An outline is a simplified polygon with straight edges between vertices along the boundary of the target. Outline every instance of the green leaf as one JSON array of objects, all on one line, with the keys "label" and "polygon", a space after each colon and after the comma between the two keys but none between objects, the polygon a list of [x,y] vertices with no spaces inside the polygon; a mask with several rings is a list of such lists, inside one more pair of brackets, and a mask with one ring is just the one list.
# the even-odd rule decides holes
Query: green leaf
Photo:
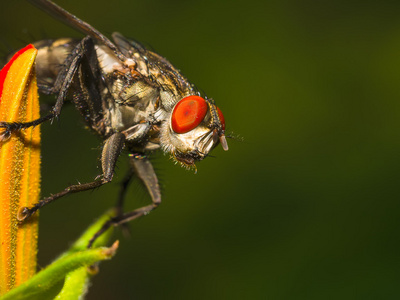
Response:
[{"label": "green leaf", "polygon": [[65,279],[64,285],[61,291],[54,299],[57,300],[74,300],[83,299],[88,289],[89,273],[86,267],[82,267],[68,274]]},{"label": "green leaf", "polygon": [[[64,254],[62,254],[59,258],[77,251],[85,250],[91,238],[99,231],[106,221],[115,216],[115,210],[110,210],[97,219],[90,227],[85,230],[85,231]],[[98,237],[91,248],[95,248],[107,245],[110,239],[113,232],[113,226],[112,226],[99,237]]]},{"label": "green leaf", "polygon": [[86,249],[89,241],[93,236],[101,227],[113,214],[107,213],[101,217],[85,231],[79,239],[73,244],[71,248],[50,265],[35,275],[29,280],[9,292],[0,298],[2,300],[46,299],[53,299],[59,288],[54,292],[55,287],[60,285],[64,279],[64,284],[61,290],[58,294],[55,299],[62,300],[82,299],[87,290],[89,277],[96,268],[90,267],[102,260],[110,259],[115,253],[118,246],[118,241],[108,248],[103,247],[99,247],[107,243],[112,233],[112,227],[94,242],[95,249]]}]

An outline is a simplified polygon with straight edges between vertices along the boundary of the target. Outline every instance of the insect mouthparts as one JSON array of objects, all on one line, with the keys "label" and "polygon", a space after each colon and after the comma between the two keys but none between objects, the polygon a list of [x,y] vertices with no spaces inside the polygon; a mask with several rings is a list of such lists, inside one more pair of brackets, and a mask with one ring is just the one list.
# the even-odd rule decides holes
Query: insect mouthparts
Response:
[{"label": "insect mouthparts", "polygon": [[224,151],[228,151],[229,149],[225,136],[225,134],[224,136],[223,134],[219,136],[219,139],[222,147]]}]

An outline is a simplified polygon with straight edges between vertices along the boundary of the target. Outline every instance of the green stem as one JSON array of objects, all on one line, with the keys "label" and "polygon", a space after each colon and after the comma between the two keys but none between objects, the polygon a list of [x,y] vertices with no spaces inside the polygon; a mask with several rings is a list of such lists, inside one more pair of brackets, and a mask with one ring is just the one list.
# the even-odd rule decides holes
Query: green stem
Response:
[{"label": "green stem", "polygon": [[99,261],[109,259],[114,255],[118,246],[118,240],[109,248],[103,248],[91,249],[74,253],[61,258],[40,272],[38,273],[27,282],[22,284],[9,292],[7,294],[0,298],[2,300],[22,300],[35,298],[39,294],[57,284],[57,283],[65,278],[66,274],[77,269],[77,268],[90,266]]}]

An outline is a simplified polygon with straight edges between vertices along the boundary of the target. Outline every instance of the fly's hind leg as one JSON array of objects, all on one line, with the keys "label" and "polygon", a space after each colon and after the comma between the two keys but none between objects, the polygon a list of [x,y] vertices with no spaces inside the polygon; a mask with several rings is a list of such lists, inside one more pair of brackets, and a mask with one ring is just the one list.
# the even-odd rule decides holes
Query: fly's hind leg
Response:
[{"label": "fly's hind leg", "polygon": [[121,133],[113,133],[106,141],[103,147],[102,155],[101,159],[102,167],[102,178],[98,180],[92,182],[81,184],[76,185],[72,185],[66,188],[62,191],[41,200],[36,204],[32,207],[21,207],[18,212],[17,218],[19,221],[23,221],[27,219],[32,215],[39,209],[44,206],[64,196],[69,194],[88,190],[96,188],[112,180],[117,160],[124,146],[125,140],[125,135]]},{"label": "fly's hind leg", "polygon": [[30,122],[15,122],[11,123],[5,122],[0,122],[0,128],[2,128],[0,135],[0,140],[6,140],[13,132],[36,126],[46,121],[59,117],[65,99],[73,79],[80,65],[81,60],[85,55],[88,49],[94,49],[94,45],[91,37],[87,36],[79,43],[65,61],[65,67],[60,72],[57,77],[55,84],[53,88],[53,92],[58,92],[57,99],[49,114],[45,116]]},{"label": "fly's hind leg", "polygon": [[121,183],[121,188],[118,197],[116,205],[115,204],[116,215],[122,215],[123,213],[123,206],[126,194],[128,187],[131,182],[133,178],[134,174],[133,170],[130,168],[128,172],[124,178]]},{"label": "fly's hind leg", "polygon": [[[134,172],[131,167],[128,172],[124,178],[121,183],[120,191],[118,197],[115,207],[115,214],[116,216],[120,216],[123,214],[123,210],[124,202],[127,190],[129,186],[132,181],[134,174]],[[130,230],[128,224],[122,224],[124,225],[120,227],[125,237],[129,237],[130,235]]]},{"label": "fly's hind leg", "polygon": [[130,159],[131,168],[136,175],[143,183],[146,187],[152,199],[152,203],[148,205],[120,215],[118,215],[105,222],[101,229],[93,236],[89,242],[88,247],[89,248],[93,245],[94,241],[109,228],[112,226],[118,226],[140,217],[149,213],[153,210],[158,207],[161,202],[161,194],[159,185],[158,180],[153,167],[149,160],[145,157],[137,156],[131,156]]}]

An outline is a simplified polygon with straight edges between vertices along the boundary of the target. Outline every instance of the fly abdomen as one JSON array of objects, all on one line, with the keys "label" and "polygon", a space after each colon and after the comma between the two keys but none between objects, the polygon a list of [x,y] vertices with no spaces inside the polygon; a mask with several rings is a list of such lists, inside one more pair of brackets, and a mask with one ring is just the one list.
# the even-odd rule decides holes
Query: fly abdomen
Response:
[{"label": "fly abdomen", "polygon": [[36,61],[36,68],[38,83],[41,89],[48,90],[52,88],[59,72],[64,65],[66,59],[79,42],[79,40],[72,39],[68,38],[61,38],[63,39],[51,40],[44,40],[33,43],[38,50]]},{"label": "fly abdomen", "polygon": [[103,117],[103,96],[102,91],[105,91],[102,81],[97,58],[93,42],[91,38],[87,37],[82,40],[78,40],[69,38],[65,38],[54,40],[42,40],[33,44],[39,50],[36,59],[36,69],[39,91],[45,94],[52,94],[56,95],[57,100],[63,96],[63,101],[68,100],[72,101],[76,108],[80,112],[89,128],[102,136],[108,134]]}]

